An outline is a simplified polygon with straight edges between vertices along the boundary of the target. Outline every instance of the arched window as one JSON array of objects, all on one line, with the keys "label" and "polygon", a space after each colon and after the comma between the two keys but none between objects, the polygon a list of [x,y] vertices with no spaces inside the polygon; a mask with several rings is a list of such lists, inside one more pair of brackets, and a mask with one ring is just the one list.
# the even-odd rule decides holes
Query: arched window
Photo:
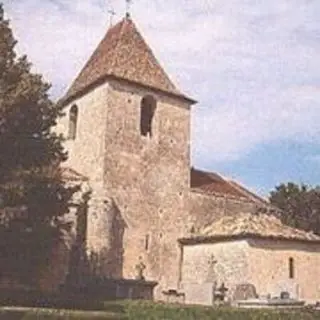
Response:
[{"label": "arched window", "polygon": [[152,136],[152,123],[156,107],[156,100],[151,96],[146,96],[142,99],[141,103],[140,114],[140,131],[141,135],[146,136]]},{"label": "arched window", "polygon": [[74,140],[76,137],[77,126],[78,116],[78,107],[75,105],[73,105],[70,110],[69,115],[69,129],[68,138],[72,140]]},{"label": "arched window", "polygon": [[289,259],[289,278],[292,279],[294,278],[294,260],[291,256]]}]

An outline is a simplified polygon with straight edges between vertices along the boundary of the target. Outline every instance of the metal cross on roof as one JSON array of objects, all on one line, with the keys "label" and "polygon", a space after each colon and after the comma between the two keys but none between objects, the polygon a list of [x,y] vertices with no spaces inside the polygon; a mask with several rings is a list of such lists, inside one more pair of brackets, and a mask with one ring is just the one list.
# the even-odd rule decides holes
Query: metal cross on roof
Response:
[{"label": "metal cross on roof", "polygon": [[111,10],[108,10],[109,15],[110,13],[110,25],[111,27],[113,22],[113,18],[116,14],[116,11],[115,13],[114,9],[109,9]]},{"label": "metal cross on roof", "polygon": [[133,0],[125,0],[126,2],[126,17],[129,18],[130,16],[130,12],[132,1]]}]

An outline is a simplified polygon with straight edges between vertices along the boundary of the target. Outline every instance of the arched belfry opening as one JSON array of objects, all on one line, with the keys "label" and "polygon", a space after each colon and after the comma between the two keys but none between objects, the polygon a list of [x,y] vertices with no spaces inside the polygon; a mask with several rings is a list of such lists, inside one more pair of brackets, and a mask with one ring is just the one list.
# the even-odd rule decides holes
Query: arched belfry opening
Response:
[{"label": "arched belfry opening", "polygon": [[294,260],[291,256],[289,259],[289,278],[292,279],[294,278],[294,272],[295,274],[294,269]]},{"label": "arched belfry opening", "polygon": [[140,113],[140,131],[141,135],[146,136],[152,137],[153,131],[152,125],[157,103],[154,97],[147,95],[141,100]]},{"label": "arched belfry opening", "polygon": [[78,113],[78,107],[75,105],[74,105],[70,108],[69,115],[69,127],[68,138],[72,140],[75,140],[77,131]]}]

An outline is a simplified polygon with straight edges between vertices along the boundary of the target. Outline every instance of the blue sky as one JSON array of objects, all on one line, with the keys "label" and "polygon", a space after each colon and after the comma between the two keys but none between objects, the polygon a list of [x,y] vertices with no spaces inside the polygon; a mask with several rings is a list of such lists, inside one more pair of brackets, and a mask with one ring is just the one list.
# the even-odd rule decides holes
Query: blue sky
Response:
[{"label": "blue sky", "polygon": [[[138,27],[173,80],[179,88],[199,101],[192,111],[192,162],[195,167],[216,171],[239,182],[265,196],[277,184],[288,181],[302,182],[314,185],[320,182],[320,0],[314,0],[179,0],[171,1],[149,0],[133,0],[132,15]],[[105,33],[109,25],[108,9],[113,8],[117,13],[114,21],[122,19],[125,8],[125,0],[4,0],[5,9],[12,22],[13,29],[19,42],[19,52],[27,53],[36,71],[41,72],[53,85],[52,94],[55,99],[62,95]]]}]

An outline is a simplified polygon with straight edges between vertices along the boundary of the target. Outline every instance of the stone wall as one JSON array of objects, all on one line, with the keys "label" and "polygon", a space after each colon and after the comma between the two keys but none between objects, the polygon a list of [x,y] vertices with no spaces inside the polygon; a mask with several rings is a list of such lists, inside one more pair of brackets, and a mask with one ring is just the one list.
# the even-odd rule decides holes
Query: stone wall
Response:
[{"label": "stone wall", "polygon": [[105,141],[106,121],[108,109],[108,91],[109,85],[106,83],[95,88],[85,95],[71,102],[65,109],[66,116],[61,118],[56,128],[56,131],[63,134],[67,139],[69,124],[69,110],[75,104],[78,108],[78,117],[76,135],[75,141],[69,139],[65,142],[65,146],[68,151],[68,159],[64,166],[70,167],[90,179],[90,186],[97,184],[103,188],[103,164],[105,148]]},{"label": "stone wall", "polygon": [[[236,284],[250,283],[254,285],[258,295],[265,296],[269,294],[273,297],[279,297],[282,291],[288,291],[291,297],[313,302],[320,300],[320,244],[304,243],[296,241],[252,239],[248,240],[237,240],[205,244],[187,245],[183,246],[183,259],[181,275],[181,290],[186,292],[186,301],[190,303],[208,303],[209,299],[206,288],[216,280],[220,286],[223,281],[229,290],[226,297],[232,298]],[[289,258],[293,258],[294,264],[294,279],[289,279]],[[210,262],[213,258],[215,262],[214,268],[214,277],[210,269]],[[194,286],[199,291],[189,290]],[[198,297],[201,291],[203,297]],[[196,296],[192,297],[192,291]],[[200,290],[203,285],[203,291]]]},{"label": "stone wall", "polygon": [[[305,243],[296,241],[255,240],[249,240],[250,247],[249,254],[250,263],[249,268],[250,280],[256,287],[258,294],[262,295],[269,294],[272,296],[279,296],[281,291],[286,291],[290,292],[291,296],[310,301],[320,300],[320,244]],[[294,279],[289,279],[289,258],[293,258],[294,272]]]},{"label": "stone wall", "polygon": [[[109,275],[109,252],[111,249],[112,241],[110,231],[115,210],[112,208],[111,199],[106,196],[103,181],[105,140],[106,121],[108,109],[108,91],[109,85],[106,83],[93,89],[85,95],[78,98],[65,107],[65,117],[61,118],[56,127],[56,131],[64,135],[67,139],[65,142],[65,147],[68,152],[68,159],[63,166],[71,168],[81,175],[88,178],[88,183],[90,191],[90,196],[87,209],[82,218],[82,224],[85,226],[84,231],[82,249],[87,251],[81,254],[87,254],[88,262],[91,263],[92,257],[99,254],[99,272],[105,275]],[[69,123],[69,110],[76,104],[78,111],[76,136],[74,140],[68,139]],[[72,247],[69,254],[73,254],[74,249],[79,252],[79,248]],[[78,228],[77,223],[75,218],[73,227]],[[88,268],[96,268],[96,266],[88,266]],[[70,263],[64,267],[66,268],[70,267]],[[81,253],[77,252],[76,255]]]},{"label": "stone wall", "polygon": [[106,144],[104,170],[104,181],[106,192],[112,196],[118,208],[121,218],[125,223],[125,229],[123,233],[123,277],[133,278],[136,274],[135,267],[140,255],[146,266],[145,274],[147,279],[159,281],[157,289],[157,296],[163,289],[177,286],[179,253],[178,238],[186,233],[185,228],[188,212],[190,156],[189,152],[190,130],[189,106],[178,100],[151,92],[156,101],[157,105],[153,121],[153,132],[152,137],[140,136],[140,103],[143,97],[151,91],[114,82],[110,84],[108,103],[109,112],[107,117]]},{"label": "stone wall", "polygon": [[[236,285],[249,280],[248,268],[249,256],[249,244],[244,240],[242,241],[228,241],[224,242],[207,244],[185,245],[183,248],[183,260],[181,274],[181,282],[180,286],[182,291],[186,287],[190,288],[190,285],[212,283],[216,280],[219,287],[223,281],[227,288],[229,288],[228,295],[231,297]],[[193,300],[199,302],[199,297],[188,297],[189,302]],[[204,301],[207,301],[207,297],[203,297]]]},{"label": "stone wall", "polygon": [[76,136],[74,140],[68,139],[65,143],[69,158],[64,165],[73,169],[82,175],[88,177],[91,190],[90,201],[87,214],[88,221],[87,226],[86,244],[88,251],[95,253],[103,252],[104,256],[110,250],[111,244],[110,226],[111,226],[110,218],[107,212],[110,208],[108,202],[110,200],[105,191],[103,178],[105,149],[105,142],[106,122],[108,110],[108,95],[109,85],[105,83],[93,89],[85,95],[71,102],[65,109],[66,115],[59,122],[56,129],[58,133],[62,133],[66,137],[68,137],[69,118],[69,111],[72,106],[76,105],[78,109],[78,114]]}]

